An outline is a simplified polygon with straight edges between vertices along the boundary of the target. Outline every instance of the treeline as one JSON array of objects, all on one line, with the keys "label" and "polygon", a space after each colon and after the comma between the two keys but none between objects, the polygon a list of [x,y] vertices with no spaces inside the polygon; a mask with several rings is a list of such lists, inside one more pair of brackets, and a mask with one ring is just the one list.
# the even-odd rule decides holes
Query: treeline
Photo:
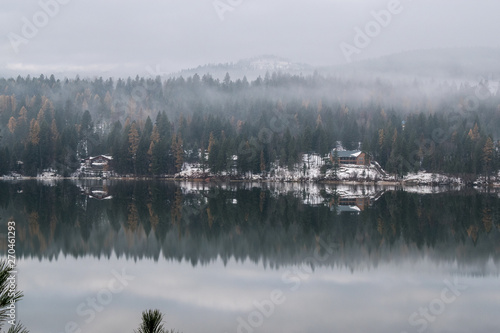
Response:
[{"label": "treeline", "polygon": [[0,79],[0,175],[14,171],[29,175],[35,175],[45,169],[52,168],[64,175],[69,175],[79,167],[81,159],[100,154],[112,154],[114,170],[120,174],[153,175],[173,174],[180,171],[184,161],[196,162],[213,173],[238,172],[268,173],[276,162],[284,166],[301,168],[301,154],[314,152],[325,156],[340,142],[345,149],[361,149],[369,153],[389,172],[399,174],[421,170],[467,175],[491,174],[499,168],[497,140],[500,136],[500,93],[492,92],[487,82],[482,82],[477,86],[411,82],[394,84],[377,80],[366,82],[353,82],[346,79],[323,77],[317,74],[305,77],[274,73],[250,82],[245,79],[231,80],[228,74],[223,81],[213,79],[210,75],[173,78],[163,81],[159,77],[152,79],[140,78],[121,80],[86,79],[56,80],[54,76],[34,78]]}]

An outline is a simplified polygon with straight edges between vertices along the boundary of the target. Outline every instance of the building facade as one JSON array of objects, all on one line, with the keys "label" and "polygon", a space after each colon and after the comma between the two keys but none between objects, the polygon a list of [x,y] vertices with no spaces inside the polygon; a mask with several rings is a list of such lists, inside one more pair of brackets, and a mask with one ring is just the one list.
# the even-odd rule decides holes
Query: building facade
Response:
[{"label": "building facade", "polygon": [[[336,153],[338,157],[338,163],[341,165],[370,165],[370,160],[369,155],[361,151],[356,151],[352,150],[354,151],[337,151]],[[332,160],[335,155],[335,150],[332,150],[331,154],[332,158]]]},{"label": "building facade", "polygon": [[112,157],[107,155],[99,155],[94,157],[90,157],[85,160],[85,165],[89,171],[109,171],[110,169],[110,164],[112,160]]}]

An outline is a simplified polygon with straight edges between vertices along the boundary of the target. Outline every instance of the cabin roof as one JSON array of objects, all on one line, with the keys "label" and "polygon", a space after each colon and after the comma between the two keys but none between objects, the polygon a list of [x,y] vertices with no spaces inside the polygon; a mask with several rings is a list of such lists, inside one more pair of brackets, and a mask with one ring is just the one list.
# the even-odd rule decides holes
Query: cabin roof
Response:
[{"label": "cabin roof", "polygon": [[88,157],[88,160],[94,160],[101,157],[106,159],[108,160],[112,160],[113,158],[112,156],[108,155],[96,155],[98,156]]},{"label": "cabin roof", "polygon": [[[337,151],[338,156],[339,158],[354,157],[358,157],[362,152],[358,150],[350,150],[346,151]],[[332,155],[334,152],[333,150]]]}]

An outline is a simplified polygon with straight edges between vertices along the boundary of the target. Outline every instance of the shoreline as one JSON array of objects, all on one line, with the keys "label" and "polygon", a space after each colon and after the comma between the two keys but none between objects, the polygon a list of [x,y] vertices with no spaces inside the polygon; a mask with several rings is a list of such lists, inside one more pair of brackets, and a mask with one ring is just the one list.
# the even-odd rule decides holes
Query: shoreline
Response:
[{"label": "shoreline", "polygon": [[329,179],[313,180],[308,179],[302,180],[261,179],[227,179],[227,177],[214,177],[198,178],[200,177],[191,178],[170,176],[164,177],[147,177],[143,176],[131,177],[84,177],[32,177],[28,176],[16,177],[10,177],[0,176],[0,181],[29,181],[33,180],[42,181],[84,180],[107,181],[162,181],[183,182],[204,183],[208,184],[227,183],[284,183],[307,184],[345,185],[382,186],[396,186],[417,187],[421,186],[444,187],[448,187],[452,186],[457,187],[472,188],[476,187],[485,188],[500,188],[500,183],[496,182],[476,184],[466,184],[455,182],[446,183],[428,182],[416,182],[413,180],[379,180],[375,181],[371,180],[327,180]]}]

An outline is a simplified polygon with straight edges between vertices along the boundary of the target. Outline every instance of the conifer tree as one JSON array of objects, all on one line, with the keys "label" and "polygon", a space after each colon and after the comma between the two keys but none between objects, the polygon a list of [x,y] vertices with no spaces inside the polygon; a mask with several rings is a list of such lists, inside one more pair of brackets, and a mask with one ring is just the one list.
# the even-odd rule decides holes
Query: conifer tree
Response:
[{"label": "conifer tree", "polygon": [[137,124],[134,120],[131,125],[128,134],[128,141],[129,145],[128,149],[129,155],[132,160],[134,170],[134,174],[137,175],[137,161],[136,156],[137,158],[137,152],[139,145],[139,133],[137,129]]},{"label": "conifer tree", "polygon": [[485,171],[485,175],[487,176],[488,180],[489,183],[490,179],[490,175],[493,162],[494,154],[494,147],[493,140],[489,137],[488,137],[482,151],[483,154],[482,159],[483,163],[483,167]]}]

